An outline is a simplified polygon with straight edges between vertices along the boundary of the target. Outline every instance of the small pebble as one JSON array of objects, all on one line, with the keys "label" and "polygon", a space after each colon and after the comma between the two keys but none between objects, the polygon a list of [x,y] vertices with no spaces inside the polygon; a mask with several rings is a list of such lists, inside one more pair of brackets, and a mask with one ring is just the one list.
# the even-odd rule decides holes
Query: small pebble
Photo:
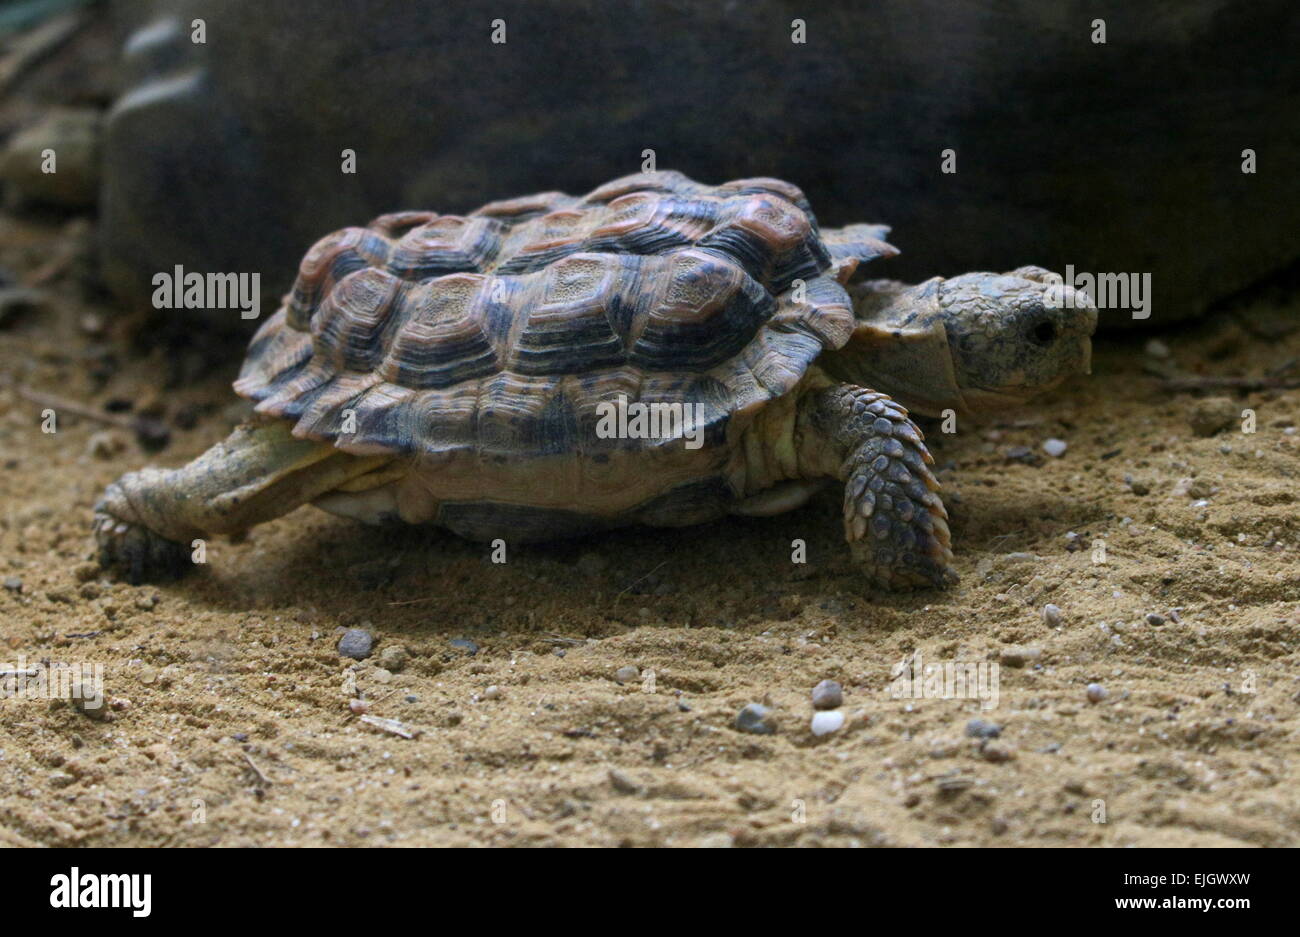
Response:
[{"label": "small pebble", "polygon": [[23,582],[20,577],[12,576],[7,576],[3,581],[3,586],[6,590],[17,593],[21,593],[23,586]]},{"label": "small pebble", "polygon": [[714,832],[702,836],[696,843],[696,848],[734,848],[734,835],[724,832]]},{"label": "small pebble", "polygon": [[410,655],[404,646],[394,645],[384,648],[379,655],[378,662],[382,668],[392,672],[400,671],[405,665]]},{"label": "small pebble", "polygon": [[364,629],[354,628],[346,631],[339,640],[337,648],[339,655],[359,660],[366,658],[371,654],[374,642],[372,635]]},{"label": "small pebble", "polygon": [[1171,352],[1168,346],[1162,341],[1153,337],[1145,343],[1144,352],[1149,356],[1161,359],[1169,358]]},{"label": "small pebble", "polygon": [[942,794],[951,795],[967,790],[973,786],[974,782],[971,778],[958,776],[956,777],[947,777],[941,778],[936,781],[936,785]]},{"label": "small pebble", "polygon": [[88,441],[87,452],[93,457],[104,460],[109,460],[126,449],[126,443],[117,433],[105,430],[93,434]]},{"label": "small pebble", "polygon": [[625,794],[636,794],[642,792],[642,787],[634,779],[624,772],[617,769],[610,769],[608,776],[610,782],[615,791]]},{"label": "small pebble", "polygon": [[985,760],[994,763],[1002,763],[1014,759],[1015,755],[1013,750],[1006,746],[996,743],[985,744],[981,749],[980,753]]},{"label": "small pebble", "polygon": [[1035,453],[1028,447],[1021,445],[1017,445],[1007,449],[1005,453],[1006,460],[1020,462],[1026,464],[1036,466],[1042,464],[1042,458]]},{"label": "small pebble", "polygon": [[139,416],[132,420],[132,427],[135,433],[137,444],[147,452],[157,452],[167,447],[170,441],[170,430],[161,420],[146,416]]},{"label": "small pebble", "polygon": [[39,308],[47,302],[44,294],[37,290],[0,284],[0,327],[5,327],[22,315]]},{"label": "small pebble", "polygon": [[1209,482],[1203,479],[1197,479],[1189,477],[1179,479],[1175,485],[1172,493],[1176,496],[1182,496],[1200,499],[1208,497],[1212,493],[1213,489]]},{"label": "small pebble", "polygon": [[1195,401],[1188,416],[1188,421],[1195,435],[1202,437],[1209,437],[1229,426],[1233,421],[1239,418],[1240,408],[1231,398],[1219,396],[1205,398]]},{"label": "small pebble", "polygon": [[828,710],[837,708],[843,704],[843,694],[842,687],[838,682],[831,680],[824,680],[815,686],[812,692],[812,703],[814,708],[818,710]]},{"label": "small pebble", "polygon": [[999,662],[1003,665],[1015,668],[1023,667],[1027,664],[1038,660],[1041,656],[1042,652],[1040,648],[1032,647],[1010,647],[1002,649],[999,653]]},{"label": "small pebble", "polygon": [[639,669],[634,665],[626,665],[617,669],[614,674],[614,680],[620,684],[624,684],[636,681],[640,674]]},{"label": "small pebble", "polygon": [[965,728],[965,734],[969,737],[986,739],[999,737],[1002,731],[1002,725],[979,718],[974,718],[969,721]]},{"label": "small pebble", "polygon": [[476,655],[479,650],[479,646],[471,640],[462,638],[455,638],[448,642],[450,646],[464,651],[470,656]]},{"label": "small pebble", "polygon": [[1108,691],[1102,686],[1096,683],[1092,683],[1087,686],[1086,693],[1087,699],[1092,703],[1098,703],[1104,700],[1108,695]]},{"label": "small pebble", "polygon": [[357,699],[351,699],[348,704],[351,712],[358,715],[367,713],[369,710],[369,705],[365,700]]},{"label": "small pebble", "polygon": [[1042,616],[1045,624],[1052,628],[1059,627],[1063,624],[1063,612],[1057,605],[1048,603],[1042,608]]},{"label": "small pebble", "polygon": [[108,708],[101,690],[92,683],[80,681],[70,687],[71,695],[69,701],[74,708],[89,718],[99,721],[105,720],[108,716]]},{"label": "small pebble", "polygon": [[1069,445],[1064,441],[1056,438],[1050,438],[1042,443],[1042,448],[1048,455],[1058,458],[1064,454]]},{"label": "small pebble", "polygon": [[1158,627],[1164,625],[1166,621],[1165,617],[1157,613],[1148,613],[1145,617],[1146,622],[1153,627]]},{"label": "small pebble", "polygon": [[773,734],[776,730],[775,721],[769,708],[758,703],[750,703],[740,710],[735,719],[735,728],[740,731],[755,734]]},{"label": "small pebble", "polygon": [[483,691],[482,698],[486,700],[499,700],[503,698],[504,694],[501,688],[497,685],[490,685]]},{"label": "small pebble", "polygon": [[835,710],[833,711],[820,711],[814,714],[811,721],[811,731],[816,736],[823,736],[839,730],[845,722],[845,717],[842,712]]},{"label": "small pebble", "polygon": [[608,560],[602,555],[595,553],[584,553],[579,558],[576,564],[577,569],[585,575],[593,577],[597,576],[604,572],[608,565]]}]

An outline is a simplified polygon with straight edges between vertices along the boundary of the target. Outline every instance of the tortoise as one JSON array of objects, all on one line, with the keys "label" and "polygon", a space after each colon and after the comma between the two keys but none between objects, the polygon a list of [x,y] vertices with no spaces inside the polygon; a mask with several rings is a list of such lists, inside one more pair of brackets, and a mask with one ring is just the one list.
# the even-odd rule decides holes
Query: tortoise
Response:
[{"label": "tortoise", "polygon": [[470,539],[519,543],[579,535],[630,524],[679,527],[733,515],[769,515],[797,508],[831,479],[844,482],[843,529],[866,581],[881,588],[942,587],[955,581],[947,517],[922,432],[908,414],[963,417],[1026,400],[1088,370],[1096,307],[1040,267],[935,279],[911,287],[894,281],[849,282],[862,263],[897,254],[881,224],[821,229],[800,188],[770,177],[707,186],[676,172],[659,171],[619,178],[581,197],[549,192],[488,204],[465,216],[403,211],[327,235],[310,249],[282,306],[254,335],[234,390],[257,404],[252,419],[184,468],[131,472],[109,486],[94,509],[100,562],[135,581],[176,575],[188,567],[192,542],[212,534],[236,534],[306,503],[368,523],[437,524]]}]

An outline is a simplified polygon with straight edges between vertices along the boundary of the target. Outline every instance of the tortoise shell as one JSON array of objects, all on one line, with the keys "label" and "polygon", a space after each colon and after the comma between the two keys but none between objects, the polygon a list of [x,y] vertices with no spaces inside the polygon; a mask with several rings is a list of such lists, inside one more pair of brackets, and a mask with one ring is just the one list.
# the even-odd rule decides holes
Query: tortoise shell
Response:
[{"label": "tortoise shell", "polygon": [[597,405],[618,400],[702,404],[705,450],[725,446],[766,403],[791,390],[821,352],[845,345],[854,326],[851,303],[843,285],[859,263],[897,252],[882,240],[888,229],[864,224],[822,232],[801,190],[778,179],[755,178],[706,187],[676,172],[661,171],[617,179],[580,198],[552,192],[488,204],[466,216],[404,211],[326,236],[308,251],[286,303],[257,331],[235,389],[262,414],[293,421],[295,436],[324,440],[354,454],[407,453],[432,461],[463,454],[477,463],[569,454],[600,462],[609,451],[656,449],[671,439],[599,439]]}]

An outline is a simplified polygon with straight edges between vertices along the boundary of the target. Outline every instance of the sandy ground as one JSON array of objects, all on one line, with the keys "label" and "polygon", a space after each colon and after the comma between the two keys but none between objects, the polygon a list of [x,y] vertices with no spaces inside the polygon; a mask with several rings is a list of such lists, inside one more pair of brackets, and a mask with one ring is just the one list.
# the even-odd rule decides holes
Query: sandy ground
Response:
[{"label": "sandy ground", "polygon": [[[59,409],[56,433],[41,432],[41,404],[0,386],[0,669],[101,664],[109,704],[94,719],[62,700],[0,698],[0,843],[59,845],[1071,845],[1296,845],[1300,840],[1300,675],[1297,671],[1300,389],[1234,393],[1228,426],[1210,437],[1192,431],[1204,394],[1168,391],[1151,371],[1260,375],[1300,357],[1295,299],[1278,294],[1161,338],[1172,354],[1162,361],[1132,336],[1099,342],[1093,376],[1028,410],[931,438],[951,515],[961,585],[946,593],[884,594],[864,588],[847,557],[834,490],[796,513],[677,531],[640,530],[513,552],[499,565],[484,548],[432,530],[377,531],[306,508],[234,542],[212,543],[206,567],[178,584],[134,587],[105,577],[91,561],[90,506],[108,481],[147,462],[181,464],[224,435],[241,413],[228,386],[238,360],[209,368],[193,354],[140,354],[113,332],[113,310],[80,285],[87,222],[0,216],[0,263],[20,278],[45,277],[50,302],[0,325],[0,378],[102,410],[113,400],[162,417],[173,433],[162,452],[143,453],[130,433]],[[926,663],[998,664],[998,706],[984,712],[978,699],[894,698],[891,667],[917,651]],[[810,689],[824,678],[844,684],[843,728],[819,739],[810,732]],[[773,708],[776,734],[744,734],[732,727],[738,709],[753,701]],[[335,647],[343,628],[367,628],[377,641],[368,660],[342,659]],[[354,700],[416,736],[404,739],[360,720]],[[970,738],[966,724],[977,717],[1002,727],[998,738]],[[1058,459],[1039,448],[1052,436],[1070,444]],[[807,541],[807,564],[791,563],[793,540]],[[1244,434],[1237,413],[1255,410],[1256,433]],[[1047,602],[1062,610],[1054,627],[1041,614]],[[1106,699],[1089,702],[1088,684],[1102,685]]]}]

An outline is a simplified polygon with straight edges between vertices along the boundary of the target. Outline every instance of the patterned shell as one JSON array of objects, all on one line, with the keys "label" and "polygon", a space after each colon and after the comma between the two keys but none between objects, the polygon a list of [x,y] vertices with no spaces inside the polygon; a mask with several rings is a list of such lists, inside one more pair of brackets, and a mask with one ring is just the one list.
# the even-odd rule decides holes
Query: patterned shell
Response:
[{"label": "patterned shell", "polygon": [[595,432],[601,402],[700,403],[706,443],[725,444],[768,401],[791,390],[817,356],[848,341],[854,320],[843,284],[859,263],[897,252],[882,240],[889,229],[868,224],[821,232],[801,190],[778,179],[755,178],[708,187],[674,172],[662,171],[615,180],[582,197],[545,193],[489,204],[464,217],[423,211],[393,214],[326,236],[307,253],[290,296],[254,337],[235,389],[263,414],[295,421],[295,436],[333,441],[345,451],[417,453],[427,458],[473,449],[476,459],[558,454],[664,445],[665,439],[602,441]]}]

